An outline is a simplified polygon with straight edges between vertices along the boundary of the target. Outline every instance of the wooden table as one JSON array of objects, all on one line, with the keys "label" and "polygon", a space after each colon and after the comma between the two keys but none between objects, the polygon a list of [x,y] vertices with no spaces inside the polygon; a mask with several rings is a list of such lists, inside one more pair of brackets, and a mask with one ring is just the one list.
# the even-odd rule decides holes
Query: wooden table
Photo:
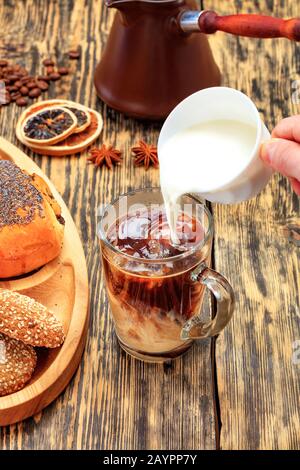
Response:
[{"label": "wooden table", "polygon": [[[80,368],[64,393],[42,413],[20,424],[0,429],[0,449],[296,449],[300,449],[300,365],[292,364],[293,350],[300,338],[299,279],[299,199],[292,193],[288,181],[276,175],[265,191],[257,199],[235,206],[213,206],[216,234],[213,257],[214,266],[230,279],[235,288],[237,303],[234,319],[217,341],[207,340],[197,344],[191,352],[170,367],[144,364],[130,358],[120,351],[114,333],[101,272],[99,247],[96,235],[98,206],[126,190],[158,184],[158,171],[133,168],[129,148],[141,138],[154,142],[158,135],[160,125],[136,122],[109,109],[97,100],[93,86],[93,71],[105,44],[114,12],[108,11],[101,0],[52,1],[42,0],[10,1],[0,3],[0,37],[1,53],[29,66],[34,73],[40,68],[41,58],[53,54],[63,64],[68,50],[79,45],[82,52],[81,62],[71,65],[74,73],[52,90],[48,97],[71,98],[102,111],[105,121],[103,140],[124,150],[125,164],[112,172],[106,169],[97,171],[86,163],[86,155],[53,159],[31,155],[52,180],[70,208],[83,241],[88,265],[91,291],[91,316],[88,342]],[[300,77],[300,51],[298,46],[285,40],[249,40],[219,33],[210,39],[215,56],[223,72],[224,84],[240,89],[254,99],[267,125],[271,128],[283,117],[300,111],[299,103],[293,102],[293,81]],[[213,0],[205,4],[221,13],[258,12],[283,16],[300,16],[299,2],[272,0],[228,2]],[[15,125],[21,110],[13,105],[0,110],[0,132],[6,138],[19,145],[14,134]]]}]

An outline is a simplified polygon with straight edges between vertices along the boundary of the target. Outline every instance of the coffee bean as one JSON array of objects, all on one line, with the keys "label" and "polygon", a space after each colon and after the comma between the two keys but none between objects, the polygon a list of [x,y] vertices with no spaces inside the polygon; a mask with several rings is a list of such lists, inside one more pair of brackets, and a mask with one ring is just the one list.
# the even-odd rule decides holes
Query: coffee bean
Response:
[{"label": "coffee bean", "polygon": [[76,60],[80,58],[80,52],[77,50],[73,50],[69,51],[69,58],[72,60]]},{"label": "coffee bean", "polygon": [[38,82],[39,81],[49,82],[50,80],[49,76],[45,75],[39,75],[37,78]]},{"label": "coffee bean", "polygon": [[13,74],[9,74],[8,76],[7,74],[7,78],[12,81],[17,81],[19,77],[17,75]]},{"label": "coffee bean", "polygon": [[20,99],[19,97],[16,101],[17,106],[18,106],[22,107],[27,105],[28,104],[28,100],[26,98],[22,97]]},{"label": "coffee bean", "polygon": [[49,87],[48,83],[44,81],[38,80],[37,83],[37,87],[41,89],[43,91],[47,91]]},{"label": "coffee bean", "polygon": [[[0,81],[4,83],[6,87],[5,104],[8,104],[14,100],[18,106],[26,106],[28,103],[27,95],[34,99],[39,97],[41,93],[47,91],[49,87],[49,83],[51,80],[55,81],[60,79],[61,75],[54,69],[55,62],[49,58],[42,61],[46,68],[46,74],[42,74],[37,77],[30,75],[26,68],[18,64],[10,64],[6,59],[0,59]],[[62,74],[68,74],[68,69],[62,66]]]},{"label": "coffee bean", "polygon": [[60,67],[57,72],[61,75],[68,75],[69,73],[69,69],[65,67]]},{"label": "coffee bean", "polygon": [[36,82],[34,81],[29,81],[26,85],[28,89],[32,89],[36,88]]},{"label": "coffee bean", "polygon": [[24,96],[28,95],[29,91],[29,90],[26,86],[22,86],[20,89],[20,93]]},{"label": "coffee bean", "polygon": [[51,73],[49,76],[50,80],[52,81],[56,81],[61,79],[61,77],[59,73],[53,72],[55,73]]},{"label": "coffee bean", "polygon": [[22,97],[21,93],[19,92],[15,92],[10,94],[11,98],[12,101],[16,101],[18,99]]},{"label": "coffee bean", "polygon": [[9,85],[11,86],[7,86],[6,88],[8,92],[16,92],[18,91],[18,87],[14,85]]},{"label": "coffee bean", "polygon": [[43,65],[47,67],[50,66],[54,66],[55,64],[53,60],[51,59],[46,59],[43,61]]},{"label": "coffee bean", "polygon": [[23,77],[22,77],[20,81],[21,81],[22,84],[25,84],[31,81],[32,81],[32,77],[27,75]]},{"label": "coffee bean", "polygon": [[32,98],[36,98],[40,96],[41,94],[41,90],[38,88],[34,88],[30,90],[29,93],[29,97]]},{"label": "coffee bean", "polygon": [[[57,81],[61,79],[61,77],[70,73],[69,68],[62,66],[57,69],[55,66],[55,61],[50,58],[43,59],[43,64],[45,67],[45,73],[38,76],[31,76],[26,68],[18,64],[12,64],[7,61],[9,60],[0,59],[0,81],[5,83],[6,89],[6,104],[9,104],[12,100],[16,102],[18,106],[26,106],[28,102],[27,95],[31,98],[38,98],[41,94],[49,89],[49,83],[52,81]],[[71,59],[80,59],[80,50],[72,50],[68,52]]]}]

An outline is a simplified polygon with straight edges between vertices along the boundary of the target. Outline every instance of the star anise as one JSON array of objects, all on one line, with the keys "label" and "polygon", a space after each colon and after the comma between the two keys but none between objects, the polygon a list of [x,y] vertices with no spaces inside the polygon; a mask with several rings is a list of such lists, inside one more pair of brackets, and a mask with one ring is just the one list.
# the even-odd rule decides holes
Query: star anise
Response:
[{"label": "star anise", "polygon": [[95,148],[97,147],[92,148],[89,152],[91,157],[88,157],[88,161],[94,163],[95,167],[100,167],[105,164],[106,164],[109,169],[112,169],[114,165],[120,165],[122,161],[122,152],[116,149],[111,146],[108,147],[104,144],[102,144],[101,148]]},{"label": "star anise", "polygon": [[153,145],[150,145],[141,140],[138,146],[132,148],[132,152],[134,155],[135,161],[135,165],[137,166],[144,165],[147,171],[151,165],[158,169],[159,165],[159,164],[157,152],[157,147]]}]

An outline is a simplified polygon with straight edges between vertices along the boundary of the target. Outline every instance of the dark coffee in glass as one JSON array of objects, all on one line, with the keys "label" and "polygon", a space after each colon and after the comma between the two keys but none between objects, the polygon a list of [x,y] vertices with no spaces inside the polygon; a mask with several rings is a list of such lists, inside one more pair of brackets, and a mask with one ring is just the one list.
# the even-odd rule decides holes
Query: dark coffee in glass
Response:
[{"label": "dark coffee in glass", "polygon": [[[175,242],[167,222],[166,213],[159,189],[150,191],[138,192],[126,196],[126,211],[122,213],[120,201],[107,208],[101,221],[100,233],[101,239],[102,257],[107,289],[118,339],[122,348],[135,357],[152,362],[160,362],[172,359],[184,353],[191,347],[193,339],[197,337],[204,337],[200,330],[207,327],[206,337],[217,333],[212,321],[205,325],[200,321],[198,316],[202,303],[206,283],[202,277],[206,271],[206,277],[213,272],[209,269],[212,238],[210,215],[205,207],[198,201],[189,196],[183,198],[177,221]],[[227,309],[227,317],[228,321],[232,312]],[[229,297],[233,293],[228,287]]]}]

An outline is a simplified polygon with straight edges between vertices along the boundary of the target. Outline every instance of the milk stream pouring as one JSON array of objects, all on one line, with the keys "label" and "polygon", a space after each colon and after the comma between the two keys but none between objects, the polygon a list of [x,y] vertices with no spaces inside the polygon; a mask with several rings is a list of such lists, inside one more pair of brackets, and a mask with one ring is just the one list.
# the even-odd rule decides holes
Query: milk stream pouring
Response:
[{"label": "milk stream pouring", "polygon": [[172,137],[162,146],[159,157],[160,161],[160,178],[162,191],[169,215],[169,220],[174,230],[174,221],[171,214],[176,218],[174,211],[177,199],[183,194],[192,193],[203,194],[225,185],[234,179],[238,173],[242,162],[246,162],[256,142],[256,128],[251,125],[236,121],[213,121],[193,126],[183,130]]},{"label": "milk stream pouring", "polygon": [[227,203],[235,203],[249,199],[259,193],[268,182],[273,171],[265,166],[259,157],[261,143],[269,139],[270,135],[266,127],[262,122],[255,106],[247,96],[236,90],[219,87],[200,91],[192,95],[177,106],[167,119],[161,131],[158,146],[158,154],[160,166],[160,182],[168,216],[169,223],[174,234],[177,217],[176,202],[183,194],[196,193],[201,197],[212,202]]}]

